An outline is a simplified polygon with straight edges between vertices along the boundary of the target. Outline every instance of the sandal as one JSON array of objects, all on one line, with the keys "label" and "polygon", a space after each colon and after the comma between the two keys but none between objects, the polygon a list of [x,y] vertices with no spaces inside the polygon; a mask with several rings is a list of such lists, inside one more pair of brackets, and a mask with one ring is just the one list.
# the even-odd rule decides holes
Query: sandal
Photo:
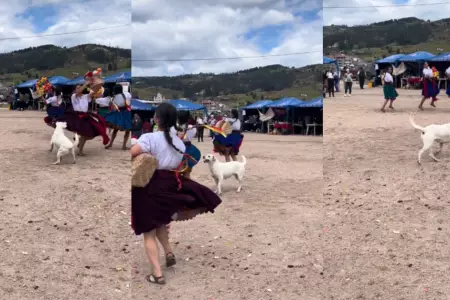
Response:
[{"label": "sandal", "polygon": [[166,254],[166,267],[168,268],[174,266],[176,263],[176,259],[173,253],[170,252]]},{"label": "sandal", "polygon": [[146,276],[146,280],[151,283],[161,285],[165,285],[166,283],[164,276],[157,277],[152,274]]}]

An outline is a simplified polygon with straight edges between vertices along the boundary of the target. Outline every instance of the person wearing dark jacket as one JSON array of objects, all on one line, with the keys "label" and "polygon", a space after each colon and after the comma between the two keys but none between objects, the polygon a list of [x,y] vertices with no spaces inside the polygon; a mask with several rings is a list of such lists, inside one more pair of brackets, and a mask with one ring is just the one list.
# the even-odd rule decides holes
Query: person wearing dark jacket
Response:
[{"label": "person wearing dark jacket", "polygon": [[364,84],[366,75],[364,69],[361,67],[358,73],[358,77],[359,81],[360,89],[364,89]]}]

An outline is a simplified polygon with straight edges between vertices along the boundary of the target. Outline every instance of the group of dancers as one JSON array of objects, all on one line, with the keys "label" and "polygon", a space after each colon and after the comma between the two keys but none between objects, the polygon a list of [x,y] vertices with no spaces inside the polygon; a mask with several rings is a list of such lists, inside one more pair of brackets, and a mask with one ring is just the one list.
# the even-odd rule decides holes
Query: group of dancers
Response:
[{"label": "group of dancers", "polygon": [[[218,195],[208,188],[191,179],[192,170],[198,162],[201,156],[199,149],[192,142],[197,130],[193,119],[185,112],[177,112],[176,108],[168,103],[161,103],[155,111],[154,120],[157,125],[157,131],[150,133],[143,134],[130,151],[133,158],[141,154],[146,153],[154,157],[158,162],[156,170],[146,187],[132,187],[132,227],[136,235],[144,235],[144,245],[148,260],[152,267],[152,273],[145,277],[150,283],[159,284],[166,284],[159,260],[157,241],[162,245],[165,253],[166,267],[170,267],[176,264],[176,259],[169,241],[169,224],[173,221],[182,221],[191,219],[200,214],[214,211],[222,202]],[[236,160],[243,138],[240,128],[240,122],[237,115],[237,111],[232,111],[233,118],[224,120],[232,125],[233,131],[227,135],[215,134],[213,143],[215,151],[224,156],[227,161]]]},{"label": "group of dancers", "polygon": [[[57,122],[66,122],[68,131],[76,133],[80,136],[80,141],[78,147],[78,155],[83,156],[86,142],[93,139],[98,136],[102,137],[103,144],[107,150],[112,147],[117,135],[118,131],[125,131],[122,149],[127,150],[127,144],[131,130],[131,94],[127,92],[123,91],[123,86],[119,84],[115,84],[112,95],[108,89],[104,89],[101,97],[96,97],[93,93],[89,91],[89,81],[84,84],[77,86],[71,97],[72,109],[65,109],[61,107],[62,99],[62,91],[57,87],[53,87],[44,99],[47,106],[47,116],[44,120],[46,124],[54,128]],[[98,113],[89,110],[89,107],[93,100],[99,107]],[[108,134],[108,129],[112,131],[111,138]]]},{"label": "group of dancers", "polygon": [[[422,98],[420,103],[418,107],[420,110],[424,110],[423,106],[426,100],[431,99],[430,105],[433,107],[437,107],[435,104],[438,99],[437,97],[440,92],[439,86],[438,73],[434,67],[430,68],[429,63],[424,63],[424,68],[422,72]],[[394,80],[392,74],[393,70],[390,66],[384,76],[384,86],[383,84],[384,98],[385,100],[380,110],[384,113],[387,105],[389,102],[389,108],[394,110],[393,104],[398,96],[398,94],[394,86]],[[445,75],[447,79],[447,88],[446,93],[450,98],[450,67],[445,70]]]}]

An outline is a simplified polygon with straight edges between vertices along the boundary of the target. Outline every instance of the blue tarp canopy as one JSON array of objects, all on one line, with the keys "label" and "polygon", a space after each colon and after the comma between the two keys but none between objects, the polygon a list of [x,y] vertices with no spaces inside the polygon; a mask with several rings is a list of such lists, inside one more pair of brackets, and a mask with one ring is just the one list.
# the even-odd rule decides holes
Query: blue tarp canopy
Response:
[{"label": "blue tarp canopy", "polygon": [[282,108],[295,107],[299,107],[305,102],[303,101],[293,97],[291,98],[283,98],[268,105],[267,106],[267,107],[276,108]]},{"label": "blue tarp canopy", "polygon": [[31,88],[36,85],[36,84],[38,80],[39,79],[32,79],[34,80],[30,80],[20,84],[15,87],[17,88]]},{"label": "blue tarp canopy", "polygon": [[81,76],[70,80],[65,83],[65,85],[72,85],[70,86],[79,85],[83,85],[85,82],[84,76]]},{"label": "blue tarp canopy", "polygon": [[240,109],[261,109],[265,107],[273,102],[272,100],[261,100],[256,102],[243,107]]},{"label": "blue tarp canopy", "polygon": [[65,85],[69,80],[68,78],[61,76],[54,76],[48,79],[49,83],[55,86],[56,85]]},{"label": "blue tarp canopy", "polygon": [[131,109],[134,110],[147,111],[151,111],[155,109],[156,108],[152,105],[148,103],[141,102],[140,100],[136,99],[132,99],[131,102]]},{"label": "blue tarp canopy", "polygon": [[126,82],[131,82],[131,72],[129,71],[127,72],[122,72],[108,76],[109,77],[104,78],[104,82],[107,83]]},{"label": "blue tarp canopy", "polygon": [[434,57],[434,55],[428,52],[422,51],[417,51],[419,52],[412,53],[403,57],[398,60],[401,62],[423,62],[429,60]]},{"label": "blue tarp canopy", "polygon": [[177,110],[182,111],[187,111],[204,110],[205,108],[204,106],[199,104],[190,102],[185,100],[177,99],[172,99],[167,102],[169,103],[176,107]]},{"label": "blue tarp canopy", "polygon": [[385,58],[377,60],[375,63],[380,64],[386,63],[390,64],[394,64],[396,63],[402,58],[406,56],[405,54],[396,54]]},{"label": "blue tarp canopy", "polygon": [[334,59],[324,56],[323,57],[323,64],[330,64],[338,62]]},{"label": "blue tarp canopy", "polygon": [[311,99],[313,100],[303,102],[299,107],[302,108],[323,108],[323,98],[321,97],[317,97],[319,98]]},{"label": "blue tarp canopy", "polygon": [[429,61],[438,62],[450,62],[450,52],[446,52],[448,53],[443,53],[439,55],[432,57],[434,58],[429,59]]}]

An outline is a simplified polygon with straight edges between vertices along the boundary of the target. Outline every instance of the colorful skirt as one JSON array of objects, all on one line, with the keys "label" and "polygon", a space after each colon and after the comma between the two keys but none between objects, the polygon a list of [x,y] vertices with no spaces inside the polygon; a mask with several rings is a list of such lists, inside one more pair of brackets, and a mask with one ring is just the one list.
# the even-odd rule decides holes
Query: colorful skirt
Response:
[{"label": "colorful skirt", "polygon": [[100,107],[98,110],[98,115],[99,115],[104,118],[110,113],[110,111],[109,107]]},{"label": "colorful skirt", "polygon": [[426,98],[431,98],[435,99],[436,97],[439,93],[439,89],[435,80],[426,79],[423,81],[422,96],[424,96]]},{"label": "colorful skirt", "polygon": [[85,113],[81,112],[65,112],[63,116],[57,120],[62,121],[67,123],[67,130],[76,133],[81,136],[91,139],[100,136],[103,138],[103,144],[106,145],[109,143],[109,138],[107,132],[107,127],[105,122],[103,118],[97,114],[89,112]]},{"label": "colorful skirt", "polygon": [[385,83],[384,87],[383,85],[384,99],[389,100],[395,100],[398,96],[398,94],[395,89],[392,83]]},{"label": "colorful skirt", "polygon": [[123,131],[130,131],[132,128],[132,113],[125,108],[120,108],[120,110],[118,111],[114,111],[110,112],[106,115],[105,120],[109,127]]},{"label": "colorful skirt", "polygon": [[201,158],[201,153],[199,149],[194,145],[190,142],[185,142],[185,143],[186,148],[185,153],[194,159],[184,158],[187,159],[188,168],[192,169],[200,160]]},{"label": "colorful skirt", "polygon": [[[175,172],[163,170],[157,170],[152,177],[149,183],[144,188],[136,187],[132,187],[131,200],[132,222],[132,227],[136,235],[148,232],[166,225],[174,221],[182,221],[191,219],[200,214],[208,212],[213,213],[216,208],[220,205],[221,199],[210,189],[196,182],[181,176],[177,177]],[[182,183],[179,189],[179,179]]]},{"label": "colorful skirt", "polygon": [[241,131],[234,131],[226,137],[221,136],[223,135],[216,134],[214,137],[213,143],[214,147],[214,152],[218,153],[221,155],[238,155],[240,147],[243,141],[244,136],[239,132]]}]

